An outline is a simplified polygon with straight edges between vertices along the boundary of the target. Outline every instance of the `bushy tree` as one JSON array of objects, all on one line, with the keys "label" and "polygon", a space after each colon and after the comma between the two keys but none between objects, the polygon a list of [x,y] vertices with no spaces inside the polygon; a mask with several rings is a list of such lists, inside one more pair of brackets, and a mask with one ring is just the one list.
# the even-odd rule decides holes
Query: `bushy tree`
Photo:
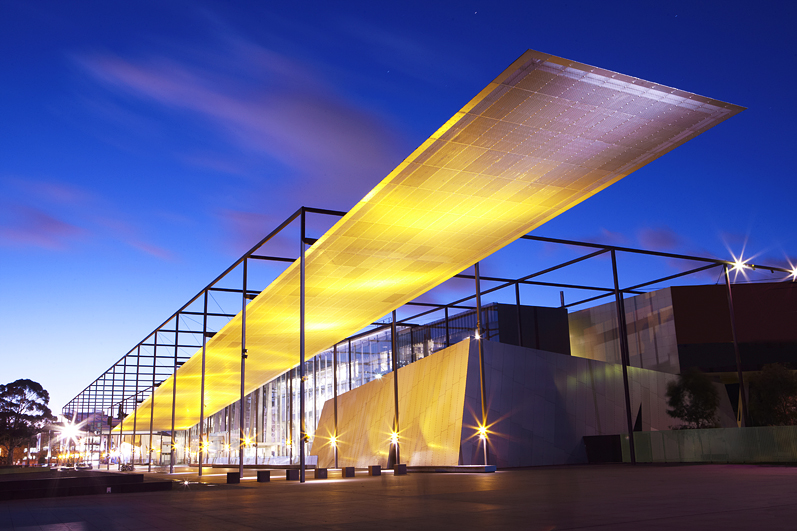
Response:
[{"label": "bushy tree", "polygon": [[9,465],[13,464],[14,449],[24,444],[44,428],[45,424],[55,419],[47,405],[49,401],[49,394],[39,383],[26,379],[20,379],[8,384],[0,385],[0,445],[6,447]]},{"label": "bushy tree", "polygon": [[667,402],[670,409],[666,410],[668,415],[685,423],[681,428],[687,428],[698,429],[719,427],[719,422],[716,416],[716,412],[720,402],[720,395],[712,381],[705,373],[693,368],[686,371],[679,375],[677,380],[668,383],[666,392]]},{"label": "bushy tree", "polygon": [[754,425],[765,426],[797,425],[797,374],[779,363],[764,365],[761,371],[750,378],[750,416]]}]

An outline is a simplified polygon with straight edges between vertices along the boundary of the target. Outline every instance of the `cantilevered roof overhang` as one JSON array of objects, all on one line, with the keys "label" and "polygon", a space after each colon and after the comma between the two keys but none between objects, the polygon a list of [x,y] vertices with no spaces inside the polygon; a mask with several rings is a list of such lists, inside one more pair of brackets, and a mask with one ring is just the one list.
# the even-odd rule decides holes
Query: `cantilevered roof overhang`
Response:
[{"label": "cantilevered roof overhang", "polygon": [[[641,167],[737,113],[742,107],[530,50],[513,63],[399,165],[306,252],[306,353],[311,357],[366,326]],[[300,269],[298,259],[246,307],[246,393],[251,392],[299,363]],[[210,415],[240,398],[241,313],[206,343],[205,415]],[[175,427],[183,430],[199,422],[201,365],[201,349],[177,371]],[[155,390],[154,430],[171,429],[173,375]],[[139,406],[138,417],[149,419],[152,396]]]}]

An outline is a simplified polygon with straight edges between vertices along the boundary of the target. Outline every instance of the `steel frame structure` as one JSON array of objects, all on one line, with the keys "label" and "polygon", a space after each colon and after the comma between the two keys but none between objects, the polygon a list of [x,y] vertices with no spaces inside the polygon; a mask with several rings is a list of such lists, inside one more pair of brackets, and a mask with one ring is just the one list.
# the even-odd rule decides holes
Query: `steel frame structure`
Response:
[{"label": "steel frame structure", "polygon": [[[289,371],[298,371],[299,381],[300,445],[300,480],[304,482],[304,442],[307,437],[304,410],[304,355],[304,256],[307,247],[316,241],[306,236],[308,214],[342,217],[346,212],[306,207],[301,207],[145,337],[62,408],[62,415],[79,421],[96,414],[108,415],[107,432],[99,434],[111,438],[112,418],[121,412],[120,433],[125,433],[124,421],[128,411],[133,410],[132,440],[141,432],[136,409],[167,377],[175,376],[172,400],[172,435],[174,431],[174,411],[177,369],[192,356],[181,355],[179,348],[202,349],[202,398],[205,392],[204,369],[205,344],[216,333],[208,329],[208,317],[232,319],[236,314],[208,311],[208,299],[215,292],[240,294],[243,322],[241,344],[241,401],[245,398],[244,387],[247,354],[245,321],[247,302],[261,293],[248,287],[248,260],[258,260],[286,263],[300,261],[301,269],[300,351],[297,356],[297,366]],[[529,235],[524,235],[519,239],[586,248],[592,251],[579,257],[516,279],[480,275],[479,263],[474,264],[474,274],[460,273],[451,278],[474,280],[474,293],[446,304],[412,301],[402,307],[420,306],[427,309],[399,320],[394,309],[388,322],[371,323],[374,328],[352,335],[330,347],[337,356],[337,347],[364,335],[388,329],[392,330],[394,380],[397,376],[396,326],[418,327],[417,320],[435,312],[444,311],[447,329],[450,309],[474,309],[464,303],[476,300],[480,369],[483,364],[481,302],[483,296],[505,289],[514,289],[517,309],[518,338],[523,338],[520,323],[520,285],[528,285],[601,292],[600,294],[565,304],[562,294],[562,307],[573,307],[614,296],[621,339],[620,344],[628,428],[632,432],[632,427],[627,369],[629,358],[624,306],[624,296],[641,294],[641,288],[715,268],[723,268],[728,297],[742,407],[742,425],[747,424],[747,406],[743,383],[733,310],[732,287],[729,269],[741,267],[738,262],[704,257]],[[621,289],[617,271],[617,253],[624,253],[699,262],[705,265]],[[608,253],[611,257],[613,285],[609,287],[533,280],[544,275]],[[297,219],[300,223],[299,258],[291,258],[256,254],[260,249]],[[216,286],[239,266],[243,266],[240,289]],[[777,266],[742,264],[746,267],[784,273],[793,281],[797,278],[794,272]],[[182,316],[201,316],[201,329],[180,328]],[[482,427],[488,426],[484,377],[481,373]],[[151,441],[146,465],[152,466],[152,418],[150,414],[148,433]],[[181,344],[180,336],[201,337],[201,343]],[[244,408],[240,408],[239,439],[244,440]],[[398,396],[395,396],[395,434],[399,431]],[[204,427],[205,416],[203,397],[197,422]],[[242,475],[244,444],[239,446],[239,471]],[[396,464],[400,463],[399,443],[396,436],[394,454]],[[199,445],[199,471],[202,475],[203,445]],[[633,439],[629,439],[632,463],[635,461]],[[487,465],[488,443],[484,437],[484,460]],[[170,457],[170,473],[174,465],[174,445]],[[201,301],[202,311],[195,311],[191,307]],[[490,288],[482,289],[481,282],[495,283]],[[337,410],[337,384],[332,399]],[[337,381],[338,364],[334,363],[334,377]],[[446,347],[450,343],[446,334]]]}]

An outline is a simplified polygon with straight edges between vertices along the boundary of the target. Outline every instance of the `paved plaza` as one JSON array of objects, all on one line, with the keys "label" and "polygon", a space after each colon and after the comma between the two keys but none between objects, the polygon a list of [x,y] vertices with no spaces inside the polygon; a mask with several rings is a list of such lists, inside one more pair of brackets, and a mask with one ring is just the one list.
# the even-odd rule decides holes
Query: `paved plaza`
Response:
[{"label": "paved plaza", "polygon": [[309,471],[307,484],[284,481],[284,471],[273,471],[274,479],[268,483],[256,483],[253,471],[248,469],[240,485],[225,485],[225,470],[208,470],[203,484],[196,483],[196,473],[181,469],[179,476],[186,483],[169,492],[106,495],[0,502],[0,528],[18,531],[188,529],[193,531],[235,529],[427,529],[600,530],[680,529],[794,529],[797,525],[797,468],[736,465],[706,465],[674,466],[584,465],[463,474],[421,473],[395,477],[389,473],[373,478],[360,471],[355,478],[315,480]]}]

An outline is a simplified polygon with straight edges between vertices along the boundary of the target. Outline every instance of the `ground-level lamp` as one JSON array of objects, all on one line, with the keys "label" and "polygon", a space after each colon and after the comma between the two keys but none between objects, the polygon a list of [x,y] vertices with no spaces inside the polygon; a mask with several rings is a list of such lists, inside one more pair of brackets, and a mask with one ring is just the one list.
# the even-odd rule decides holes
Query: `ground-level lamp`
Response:
[{"label": "ground-level lamp", "polygon": [[394,448],[394,450],[396,458],[396,463],[398,463],[399,449],[399,435],[397,431],[392,431],[390,435],[390,443]]},{"label": "ground-level lamp", "polygon": [[482,443],[484,456],[484,464],[487,465],[487,427],[483,425],[479,425],[477,431],[478,436]]},{"label": "ground-level lamp", "polygon": [[337,450],[338,440],[336,435],[334,435],[330,437],[330,444],[333,450],[334,462],[335,468],[339,467],[338,466],[338,457]]}]

